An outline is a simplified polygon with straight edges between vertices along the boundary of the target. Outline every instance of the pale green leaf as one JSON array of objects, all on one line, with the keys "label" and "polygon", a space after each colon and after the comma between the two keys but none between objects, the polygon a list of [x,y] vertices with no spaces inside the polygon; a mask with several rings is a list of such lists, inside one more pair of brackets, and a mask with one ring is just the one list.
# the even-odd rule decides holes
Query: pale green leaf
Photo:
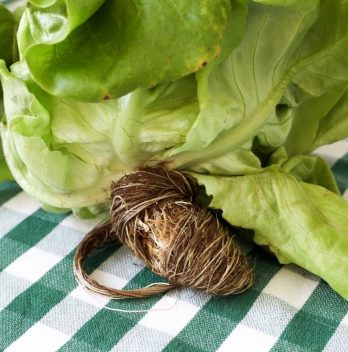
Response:
[{"label": "pale green leaf", "polygon": [[277,257],[281,263],[294,263],[322,277],[330,286],[348,300],[348,256],[348,204],[344,199],[322,187],[298,181],[296,178],[274,168],[270,168],[259,174],[237,177],[217,177],[206,175],[194,174],[199,183],[205,186],[207,194],[213,196],[210,206],[223,211],[223,216],[230,224],[254,231],[254,240],[257,244],[268,247]]},{"label": "pale green leaf", "polygon": [[222,40],[229,20],[231,9],[230,0],[172,1],[162,0],[151,2],[144,0],[136,0],[132,1],[116,0],[105,1],[98,11],[89,16],[102,1],[86,1],[93,4],[87,12],[83,1],[58,0],[50,3],[48,8],[29,6],[25,13],[21,22],[18,36],[21,56],[27,61],[33,78],[39,85],[52,94],[82,100],[97,101],[118,97],[128,93],[139,87],[152,87],[162,82],[169,82],[196,71],[220,55],[222,48]]}]

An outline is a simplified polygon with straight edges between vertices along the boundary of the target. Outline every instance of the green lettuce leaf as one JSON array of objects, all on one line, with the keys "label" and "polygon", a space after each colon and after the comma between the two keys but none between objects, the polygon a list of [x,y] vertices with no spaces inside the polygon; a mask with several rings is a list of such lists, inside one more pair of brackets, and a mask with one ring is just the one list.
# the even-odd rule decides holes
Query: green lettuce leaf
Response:
[{"label": "green lettuce leaf", "polygon": [[[225,74],[231,74],[226,70],[222,76],[224,64],[231,51],[238,45],[243,36],[245,28],[247,12],[247,3],[243,0],[231,0],[232,8],[232,13],[229,25],[224,38],[222,55],[215,61],[200,71],[196,73],[197,85],[197,90],[199,105],[199,113],[182,146],[170,150],[165,156],[174,157],[184,151],[190,150],[196,151],[200,151],[216,138],[219,133],[223,130],[230,127],[229,124],[233,125],[236,118],[235,103],[231,98],[230,93],[224,84],[232,77],[224,77]],[[251,150],[252,145],[250,140],[235,149],[227,149],[223,155],[210,159],[204,158],[204,160],[197,165],[190,165],[190,169],[202,173],[206,173],[222,175],[232,175],[245,174],[254,172],[260,168],[261,164],[259,159]]]},{"label": "green lettuce leaf", "polygon": [[[17,48],[16,44],[15,35],[17,27],[17,21],[15,16],[8,10],[4,6],[0,4],[0,59],[4,60],[8,66],[16,59],[17,55]],[[4,180],[12,180],[13,178],[8,168],[5,158],[3,154],[2,146],[0,145],[0,182]],[[0,88],[0,123],[1,123],[4,112],[2,91]],[[1,138],[0,143],[1,144]]]},{"label": "green lettuce leaf", "polygon": [[98,103],[87,103],[53,96],[42,90],[31,78],[27,67],[23,62],[12,66],[12,73],[7,70],[4,61],[0,61],[0,76],[4,91],[5,113],[6,117],[1,132],[4,151],[10,168],[17,181],[24,190],[45,204],[47,208],[68,209],[90,208],[86,210],[79,210],[80,214],[97,211],[103,208],[98,205],[105,202],[109,196],[111,182],[118,179],[134,167],[151,158],[155,158],[162,151],[183,141],[197,114],[198,106],[195,91],[196,82],[194,76],[189,76],[170,84],[164,84],[148,90],[140,89],[117,100],[110,100]]},{"label": "green lettuce leaf", "polygon": [[289,158],[284,148],[280,148],[272,154],[269,164],[277,164],[281,166],[282,170],[296,177],[298,180],[321,186],[339,195],[341,194],[336,181],[328,163],[324,159],[319,156],[311,155],[297,155]]},{"label": "green lettuce leaf", "polygon": [[[14,61],[14,56],[16,55],[15,37],[16,23],[16,19],[12,14],[7,8],[0,4],[0,39],[1,37],[0,44],[0,59],[4,60],[8,66]],[[0,89],[0,122],[3,114],[3,101],[2,92]]]},{"label": "green lettuce leaf", "polygon": [[209,175],[193,174],[200,184],[204,186],[208,195],[212,196],[210,207],[223,210],[223,216],[230,224],[254,231],[254,240],[258,245],[266,246],[275,254],[281,263],[295,263],[318,275],[328,282],[330,286],[348,300],[348,260],[347,256],[348,248],[348,203],[342,198],[326,189],[319,186],[299,181],[294,177],[272,166],[259,174],[236,177],[218,177]]},{"label": "green lettuce leaf", "polygon": [[231,150],[235,151],[246,143],[250,145],[252,140],[269,121],[270,126],[276,123],[271,119],[280,120],[279,125],[284,126],[285,131],[281,132],[281,138],[277,135],[275,141],[267,140],[277,148],[285,141],[290,124],[283,124],[283,111],[278,115],[277,105],[281,100],[294,72],[300,69],[301,63],[291,58],[295,57],[307,33],[317,18],[319,9],[318,1],[311,1],[307,9],[300,9],[291,7],[267,6],[253,3],[249,4],[249,14],[245,33],[242,40],[226,59],[217,66],[209,74],[207,93],[202,99],[203,110],[187,137],[186,143],[170,154],[182,153],[176,157],[174,165],[181,168],[189,168],[203,161],[211,160]]},{"label": "green lettuce leaf", "polygon": [[[196,71],[220,55],[223,35],[229,22],[231,7],[229,0],[173,1],[164,0],[152,2],[143,0],[125,1],[121,0],[99,1],[56,0],[58,1],[32,1],[25,12],[20,25],[18,36],[21,57],[27,62],[33,78],[39,85],[52,94],[79,100],[94,101],[119,97],[130,92],[139,87],[152,87],[162,82],[169,82]],[[101,5],[100,9],[92,14]]]},{"label": "green lettuce leaf", "polygon": [[197,85],[194,75],[183,78],[172,83],[166,83],[150,89],[138,89],[131,93],[119,99],[119,106],[118,113],[113,126],[114,132],[117,137],[112,140],[115,151],[119,157],[125,164],[135,167],[152,158],[160,158],[164,151],[167,150],[184,142],[187,132],[191,127],[199,112],[196,89]]},{"label": "green lettuce leaf", "polygon": [[348,113],[348,85],[347,89],[344,94],[326,116],[322,118],[319,124],[317,131],[316,137],[311,150],[315,149],[323,145],[335,142],[345,138],[348,136],[348,125],[347,121]]},{"label": "green lettuce leaf", "polygon": [[1,138],[0,141],[0,182],[4,181],[5,180],[13,180],[13,177],[7,165],[7,163],[3,153],[1,142]]},{"label": "green lettuce leaf", "polygon": [[53,44],[63,40],[76,28],[82,24],[98,10],[105,0],[33,0],[28,3],[23,15],[18,32],[19,44],[20,52],[24,52],[25,49],[37,43],[48,44]]},{"label": "green lettuce leaf", "polygon": [[293,119],[290,133],[284,146],[290,156],[303,153],[308,153],[323,145],[335,142],[348,136],[348,126],[347,122],[348,110],[348,86],[347,82],[342,82],[327,91],[318,97],[310,97],[297,107]]},{"label": "green lettuce leaf", "polygon": [[[113,178],[124,173],[125,168],[114,155],[108,138],[111,122],[115,113],[114,109],[117,102],[112,101],[99,104],[85,104],[72,101],[61,101],[45,93],[33,84],[29,87],[21,80],[8,72],[3,61],[0,65],[1,80],[3,87],[6,119],[2,131],[3,148],[10,169],[20,186],[30,194],[45,203],[58,208],[66,208],[83,207],[104,202],[107,197],[107,191],[105,187],[109,185]],[[35,88],[35,93],[31,92]]]},{"label": "green lettuce leaf", "polygon": [[17,26],[17,22],[15,18],[9,10],[0,4],[0,39],[1,37],[0,44],[0,59],[6,60],[5,61],[8,66],[14,61],[14,57],[16,57],[16,52],[15,37]]},{"label": "green lettuce leaf", "polygon": [[[206,163],[232,151],[238,153],[241,146],[252,145],[251,152],[259,156],[264,153],[268,154],[285,144],[296,151],[288,150],[290,155],[301,154],[310,151],[324,143],[328,143],[348,135],[343,110],[336,111],[336,106],[346,90],[348,79],[348,24],[348,8],[346,1],[334,1],[324,0],[307,2],[305,6],[297,6],[296,2],[289,2],[288,6],[267,6],[263,4],[251,2],[249,6],[249,14],[245,33],[241,41],[226,59],[209,72],[209,85],[212,91],[208,95],[200,97],[201,113],[188,134],[185,144],[171,151],[167,155],[174,158],[173,167],[198,171],[200,163]],[[342,121],[341,129],[324,136],[327,126],[335,125]],[[297,140],[297,129],[302,129],[299,142]],[[308,141],[314,134],[314,141],[307,147]],[[309,139],[305,140],[308,128]],[[209,100],[207,96],[215,98]],[[301,139],[305,145],[301,145]]]},{"label": "green lettuce leaf", "polygon": [[325,144],[331,143],[346,137],[348,133],[348,126],[346,122],[348,78],[348,59],[346,53],[348,49],[348,4],[347,0],[335,1],[322,1],[321,9],[318,20],[309,33],[308,38],[301,47],[300,56],[309,57],[314,52],[321,50],[317,55],[317,59],[310,64],[293,78],[295,86],[292,94],[298,103],[294,110],[293,126],[286,144],[287,151],[292,155],[309,152]]}]

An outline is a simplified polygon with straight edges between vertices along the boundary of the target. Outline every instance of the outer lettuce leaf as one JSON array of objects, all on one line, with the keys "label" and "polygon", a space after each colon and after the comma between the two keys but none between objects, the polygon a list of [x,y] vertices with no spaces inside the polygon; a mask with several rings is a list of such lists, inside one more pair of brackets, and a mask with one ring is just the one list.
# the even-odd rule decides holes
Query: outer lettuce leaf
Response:
[{"label": "outer lettuce leaf", "polygon": [[344,94],[338,102],[324,118],[322,118],[319,124],[316,137],[312,147],[314,149],[326,144],[335,142],[342,139],[346,138],[348,135],[348,84],[347,89]]},{"label": "outer lettuce leaf", "polygon": [[342,82],[318,97],[309,97],[306,101],[296,108],[290,133],[285,144],[285,147],[289,155],[295,155],[299,153],[308,153],[323,145],[335,142],[348,136],[348,125],[347,121],[348,111],[348,82]]},{"label": "outer lettuce leaf", "polygon": [[297,87],[294,93],[295,98],[300,104],[296,107],[292,129],[285,147],[291,155],[309,152],[322,145],[334,142],[348,136],[347,112],[348,66],[348,58],[346,54],[348,49],[348,0],[335,0],[331,1],[323,1],[319,18],[308,35],[308,39],[301,47],[300,56],[308,57],[320,48],[321,52],[317,55],[317,59],[296,75],[293,80]]},{"label": "outer lettuce leaf", "polygon": [[4,91],[5,112],[6,120],[2,129],[3,148],[11,171],[22,188],[50,208],[66,209],[89,208],[80,210],[80,215],[89,216],[100,209],[98,204],[107,201],[111,182],[122,176],[134,166],[151,158],[156,158],[157,153],[176,144],[181,143],[196,116],[197,106],[197,98],[195,94],[195,80],[193,76],[184,78],[172,84],[167,84],[148,90],[139,90],[118,100],[111,100],[99,103],[87,103],[54,97],[45,92],[31,80],[30,74],[24,62],[12,66],[13,74],[7,70],[4,61],[0,62],[0,76]]},{"label": "outer lettuce leaf", "polygon": [[280,103],[288,109],[291,116],[291,130],[284,145],[290,155],[308,153],[321,146],[339,140],[348,136],[348,126],[344,106],[347,99],[348,77],[348,58],[346,54],[348,50],[348,0],[321,0],[320,9],[317,20],[307,34],[296,53],[298,72],[294,72],[291,82]]},{"label": "outer lettuce leaf", "polygon": [[[233,124],[234,119],[236,118],[234,109],[235,101],[229,97],[229,93],[225,94],[224,81],[223,75],[217,79],[217,75],[223,73],[219,69],[226,58],[241,40],[244,33],[247,11],[247,3],[243,0],[231,0],[232,8],[232,13],[229,25],[223,41],[223,51],[219,59],[215,61],[203,69],[196,73],[198,88],[199,114],[192,128],[187,135],[184,145],[178,148],[174,148],[166,155],[175,156],[182,151],[191,150],[199,151],[210,143],[224,129],[228,128],[228,124]],[[251,142],[247,141],[237,149],[228,149],[222,156],[206,160],[190,168],[196,172],[223,175],[237,175],[249,173],[257,171],[261,166],[260,160],[251,150]]]},{"label": "outer lettuce leaf", "polygon": [[[330,89],[318,97],[309,96],[300,104],[293,109],[292,123],[291,130],[284,146],[289,154],[290,155],[294,155],[303,153],[307,153],[314,149],[315,145],[321,146],[316,141],[319,127],[330,113],[330,112],[338,103],[344,95],[347,88],[348,84],[344,82]],[[342,126],[341,132],[342,131],[344,135],[347,127]],[[329,140],[328,138],[327,143],[336,141],[334,140]],[[331,118],[326,120],[330,123]]]},{"label": "outer lettuce leaf", "polygon": [[111,122],[114,115],[114,108],[117,102],[107,102],[100,104],[83,104],[71,101],[60,101],[42,92],[36,87],[36,94],[32,93],[23,81],[8,73],[2,61],[0,65],[1,79],[4,91],[4,97],[6,120],[2,129],[3,146],[9,167],[20,186],[30,194],[45,203],[58,208],[65,208],[82,207],[97,204],[105,201],[107,194],[106,186],[111,182],[113,178],[124,173],[125,168],[114,155],[108,137]]},{"label": "outer lettuce leaf", "polygon": [[[0,59],[4,59],[8,67],[13,61],[17,55],[15,36],[17,25],[16,19],[13,14],[2,5],[0,3]],[[13,179],[13,178],[9,170],[5,159],[3,153],[1,145],[0,146],[0,182],[4,180],[9,180]],[[4,112],[2,91],[0,88],[0,124]],[[0,141],[1,144],[1,138]]]},{"label": "outer lettuce leaf", "polygon": [[[241,145],[237,149],[231,148],[220,155],[212,159],[207,158],[207,161],[201,161],[200,163],[191,165],[187,165],[186,170],[194,171],[200,173],[206,173],[214,175],[242,175],[257,172],[261,170],[261,161],[251,150],[252,145],[250,141],[249,141]],[[172,162],[176,163],[175,157]]]},{"label": "outer lettuce leaf", "polygon": [[223,217],[231,224],[255,231],[254,240],[259,245],[267,246],[277,257],[281,263],[295,263],[318,275],[328,282],[330,286],[348,300],[348,204],[344,199],[322,187],[298,181],[296,178],[273,167],[258,174],[238,177],[218,177],[207,175],[194,174],[200,184],[205,186],[207,194],[213,196],[210,206],[214,208],[223,210]]},{"label": "outer lettuce leaf", "polygon": [[62,40],[77,27],[82,24],[96,12],[105,1],[106,0],[30,0],[26,15],[26,19],[28,19],[30,29],[35,41],[42,43],[51,44]]},{"label": "outer lettuce leaf", "polygon": [[[207,160],[211,160],[231,150],[237,150],[240,146],[250,142],[268,122],[275,124],[271,119],[280,120],[279,125],[283,125],[283,112],[279,117],[276,108],[293,76],[302,64],[293,59],[307,33],[317,18],[318,12],[318,1],[310,1],[311,6],[303,9],[289,7],[269,6],[251,3],[249,7],[249,14],[245,33],[241,42],[224,61],[209,73],[209,81],[208,92],[200,103],[208,113],[201,113],[188,135],[186,143],[170,154],[180,153],[173,165],[184,168],[190,168],[194,165]],[[278,135],[275,141],[270,140],[274,148],[279,147],[285,140],[290,124],[285,124],[285,131],[281,133],[281,140]],[[216,119],[212,111],[218,111],[220,118]]]},{"label": "outer lettuce leaf", "polygon": [[348,78],[348,59],[346,54],[348,46],[348,0],[322,0],[318,19],[312,27],[299,49],[297,55],[297,60],[304,60],[301,65],[301,69],[297,71],[292,79],[300,88],[314,96],[319,96],[331,88],[343,82],[347,82]]},{"label": "outer lettuce leaf", "polygon": [[[0,59],[4,59],[8,67],[13,61],[15,50],[15,36],[16,22],[15,18],[12,14],[7,8],[0,4]],[[3,100],[2,93],[0,90],[0,121],[3,114]]]},{"label": "outer lettuce leaf", "polygon": [[191,127],[198,114],[199,110],[196,91],[197,86],[194,74],[171,83],[163,84],[151,89],[139,89],[130,94],[120,98],[118,116],[114,121],[113,130],[117,138],[114,138],[112,142],[116,153],[125,164],[135,167],[147,160],[151,158],[159,158],[163,151],[167,150],[184,142],[187,132]]},{"label": "outer lettuce leaf", "polygon": [[[200,107],[200,114],[195,122],[187,136],[185,145],[175,151],[176,152],[188,150],[198,150],[210,144],[216,137],[223,130],[231,127],[241,118],[237,116],[235,108],[236,104],[228,89],[224,89],[231,78],[231,72],[225,69],[227,60],[223,60],[230,55],[230,52],[238,45],[242,38],[245,30],[245,25],[247,13],[247,6],[246,1],[232,1],[232,14],[229,25],[229,29],[225,35],[224,52],[220,58],[197,73],[198,91],[198,95]],[[220,74],[224,71],[224,75]],[[227,77],[223,76],[227,73]]]},{"label": "outer lettuce leaf", "polygon": [[[214,104],[220,106],[222,119],[215,119],[213,113],[205,115],[201,113],[187,137],[186,144],[171,152],[169,156],[176,156],[172,166],[184,169],[197,170],[197,165],[220,157],[231,150],[236,152],[240,146],[253,144],[252,151],[258,155],[264,153],[271,153],[285,143],[290,133],[289,142],[290,149],[294,145],[297,153],[290,151],[290,155],[310,151],[324,143],[333,142],[336,134],[340,138],[348,135],[347,126],[341,113],[336,112],[334,108],[344,93],[348,80],[348,20],[348,10],[347,1],[325,0],[307,2],[305,6],[281,6],[268,6],[251,3],[245,35],[240,43],[225,60],[210,73],[209,82],[214,99]],[[313,126],[308,132],[310,140],[314,134],[314,142],[304,149],[297,140],[297,131],[290,132],[293,125],[301,128],[304,142],[308,124]],[[336,131],[323,137],[327,127],[341,121],[340,133]],[[312,108],[314,113],[308,113]],[[333,109],[334,114],[328,114]]]},{"label": "outer lettuce leaf", "polygon": [[7,10],[4,6],[0,4],[0,39],[1,37],[0,44],[0,59],[6,60],[5,61],[8,66],[12,63],[16,52],[15,40],[15,36],[17,25],[16,19],[9,10]]},{"label": "outer lettuce leaf", "polygon": [[[95,14],[86,21],[78,16],[75,24],[70,17],[68,9],[73,6],[77,14],[84,14],[84,10],[80,11],[81,1],[62,1],[47,2],[51,7],[44,8],[29,6],[21,23],[18,35],[21,55],[27,62],[34,80],[51,94],[83,100],[94,101],[118,97],[128,93],[139,87],[152,87],[162,82],[169,82],[196,71],[218,56],[221,51],[222,39],[229,21],[231,6],[229,0],[173,1],[162,0],[151,2],[144,0],[125,1],[121,0],[107,0]],[[96,1],[86,1],[95,5],[101,3]],[[76,28],[76,23],[81,24]]]},{"label": "outer lettuce leaf", "polygon": [[13,177],[7,165],[7,163],[3,154],[3,152],[1,142],[1,138],[0,141],[0,182],[4,181],[5,180],[12,180],[13,178]]},{"label": "outer lettuce leaf", "polygon": [[270,165],[275,164],[281,166],[282,170],[296,177],[298,180],[321,186],[335,193],[340,195],[340,191],[336,181],[328,163],[324,159],[319,156],[311,155],[297,155],[289,158],[289,157],[284,148],[282,147],[275,151],[271,156],[269,162]]},{"label": "outer lettuce leaf", "polygon": [[18,35],[20,51],[24,52],[26,48],[36,43],[53,44],[63,40],[76,28],[83,23],[96,12],[106,0],[31,0],[25,10],[21,22]]}]

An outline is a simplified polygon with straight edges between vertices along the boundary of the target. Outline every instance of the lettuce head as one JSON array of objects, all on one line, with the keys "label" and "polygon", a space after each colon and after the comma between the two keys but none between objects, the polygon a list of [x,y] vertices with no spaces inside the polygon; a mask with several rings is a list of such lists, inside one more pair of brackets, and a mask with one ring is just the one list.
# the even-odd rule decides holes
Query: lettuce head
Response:
[{"label": "lettuce head", "polygon": [[295,263],[324,278],[337,292],[348,299],[348,203],[343,200],[329,167],[323,159],[310,153],[318,147],[348,137],[348,0],[258,0],[130,1],[112,0],[108,1],[30,0],[24,12],[17,33],[20,60],[9,68],[5,56],[0,64],[0,73],[5,109],[1,132],[4,153],[11,171],[19,184],[51,210],[73,210],[83,217],[93,216],[107,208],[111,182],[142,165],[164,161],[169,167],[190,173],[210,198],[210,207],[221,211],[224,218],[232,225],[253,231],[253,241],[269,248],[282,263]]}]

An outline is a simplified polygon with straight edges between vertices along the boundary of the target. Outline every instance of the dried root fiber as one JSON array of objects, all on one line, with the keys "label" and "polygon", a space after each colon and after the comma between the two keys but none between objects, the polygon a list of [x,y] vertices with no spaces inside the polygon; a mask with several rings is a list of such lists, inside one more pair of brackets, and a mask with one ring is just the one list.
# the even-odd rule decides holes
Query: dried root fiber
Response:
[{"label": "dried root fiber", "polygon": [[[253,273],[249,268],[247,259],[229,235],[227,230],[209,210],[196,204],[197,187],[195,181],[189,176],[179,172],[170,170],[162,165],[145,168],[125,176],[118,181],[112,184],[110,217],[110,221],[87,235],[78,248],[75,258],[74,269],[77,280],[90,290],[115,298],[144,297],[170,290],[175,287],[189,287],[216,295],[225,295],[241,293],[253,284]],[[118,290],[104,286],[89,277],[83,270],[83,262],[91,251],[108,243],[118,241],[127,245],[152,271],[168,280],[170,284],[157,284],[137,290]]]}]

